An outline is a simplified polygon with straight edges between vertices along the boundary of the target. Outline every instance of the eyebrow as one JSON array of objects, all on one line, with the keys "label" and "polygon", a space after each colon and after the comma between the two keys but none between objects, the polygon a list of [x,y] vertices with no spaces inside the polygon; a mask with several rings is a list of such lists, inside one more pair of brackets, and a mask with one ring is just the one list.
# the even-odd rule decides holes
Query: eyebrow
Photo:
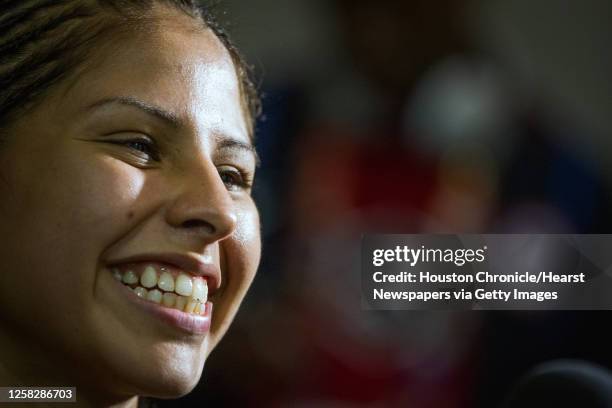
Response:
[{"label": "eyebrow", "polygon": [[244,150],[252,154],[253,154],[257,167],[261,164],[260,158],[254,145],[250,143],[244,142],[233,138],[221,136],[215,137],[216,145],[218,149],[225,149],[223,148],[232,149],[237,149]]},{"label": "eyebrow", "polygon": [[[176,129],[183,127],[182,121],[173,113],[151,104],[133,97],[113,97],[103,99],[92,104],[87,107],[88,110],[99,108],[108,105],[116,104],[134,107],[148,114],[157,118]],[[251,143],[244,142],[231,137],[221,136],[216,136],[215,141],[218,149],[238,149],[245,150],[254,155],[257,166],[260,166],[260,159],[255,146]]]},{"label": "eyebrow", "polygon": [[111,98],[106,98],[96,102],[88,106],[88,110],[99,108],[108,105],[116,104],[134,107],[143,111],[148,114],[161,120],[174,128],[180,128],[182,125],[181,120],[174,114],[159,107],[132,97],[113,97]]}]

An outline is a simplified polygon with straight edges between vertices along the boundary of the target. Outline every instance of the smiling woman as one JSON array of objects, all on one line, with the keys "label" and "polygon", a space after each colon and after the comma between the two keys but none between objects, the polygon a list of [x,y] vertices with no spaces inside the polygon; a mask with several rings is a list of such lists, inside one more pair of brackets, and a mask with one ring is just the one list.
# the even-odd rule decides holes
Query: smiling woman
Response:
[{"label": "smiling woman", "polygon": [[260,258],[259,216],[250,193],[258,157],[253,147],[253,122],[257,112],[257,99],[240,56],[204,8],[191,1],[118,0],[48,1],[2,1],[0,61],[0,235],[5,238],[0,248],[0,386],[77,386],[77,406],[136,406],[140,395],[174,399],[191,391],[200,379],[206,358],[227,330],[255,274]]}]

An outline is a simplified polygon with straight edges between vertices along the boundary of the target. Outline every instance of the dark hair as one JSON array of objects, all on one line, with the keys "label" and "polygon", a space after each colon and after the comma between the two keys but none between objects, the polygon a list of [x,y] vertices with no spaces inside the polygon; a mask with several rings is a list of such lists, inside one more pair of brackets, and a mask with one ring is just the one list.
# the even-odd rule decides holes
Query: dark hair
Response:
[{"label": "dark hair", "polygon": [[[209,8],[197,0],[0,0],[0,92],[0,130],[4,130],[18,116],[41,100],[51,87],[70,76],[86,60],[88,55],[101,37],[112,35],[118,28],[126,27],[139,29],[140,18],[157,3],[162,3],[173,7],[200,21],[213,32],[227,49],[234,63],[239,81],[242,107],[253,138],[254,124],[260,110],[260,104],[257,92],[250,77],[250,70],[225,31],[217,21]],[[122,19],[121,24],[117,24],[117,18]]]}]

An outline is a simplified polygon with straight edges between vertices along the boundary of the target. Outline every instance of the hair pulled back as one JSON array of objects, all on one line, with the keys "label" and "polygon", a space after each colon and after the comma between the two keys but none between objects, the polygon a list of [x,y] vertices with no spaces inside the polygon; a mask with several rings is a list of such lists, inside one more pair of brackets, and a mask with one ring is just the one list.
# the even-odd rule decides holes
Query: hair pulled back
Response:
[{"label": "hair pulled back", "polygon": [[252,138],[254,131],[254,123],[260,109],[259,98],[250,76],[249,68],[221,25],[216,20],[209,7],[196,0],[0,0],[0,107],[0,131],[5,129],[18,117],[42,99],[51,87],[69,77],[87,58],[100,41],[111,36],[114,31],[126,27],[139,29],[138,25],[143,23],[142,18],[157,2],[174,7],[200,22],[211,30],[227,49],[235,65],[240,86],[242,106]]}]

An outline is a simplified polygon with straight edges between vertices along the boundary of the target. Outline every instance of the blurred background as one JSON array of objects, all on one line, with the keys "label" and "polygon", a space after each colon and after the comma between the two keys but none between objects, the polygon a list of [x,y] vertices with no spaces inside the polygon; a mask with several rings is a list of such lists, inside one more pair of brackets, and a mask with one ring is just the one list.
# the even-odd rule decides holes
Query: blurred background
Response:
[{"label": "blurred background", "polygon": [[581,358],[612,369],[612,333],[605,328],[612,318],[609,312],[387,312],[363,311],[360,302],[360,236],[365,233],[611,233],[612,134],[612,3],[608,0],[404,0],[225,0],[217,7],[241,49],[255,68],[265,110],[258,124],[257,145],[262,159],[254,193],[263,218],[264,251],[260,272],[232,328],[208,361],[203,380],[194,393],[179,401],[180,406],[277,407],[402,407],[429,408],[496,407],[521,375],[537,363],[556,358]]}]

